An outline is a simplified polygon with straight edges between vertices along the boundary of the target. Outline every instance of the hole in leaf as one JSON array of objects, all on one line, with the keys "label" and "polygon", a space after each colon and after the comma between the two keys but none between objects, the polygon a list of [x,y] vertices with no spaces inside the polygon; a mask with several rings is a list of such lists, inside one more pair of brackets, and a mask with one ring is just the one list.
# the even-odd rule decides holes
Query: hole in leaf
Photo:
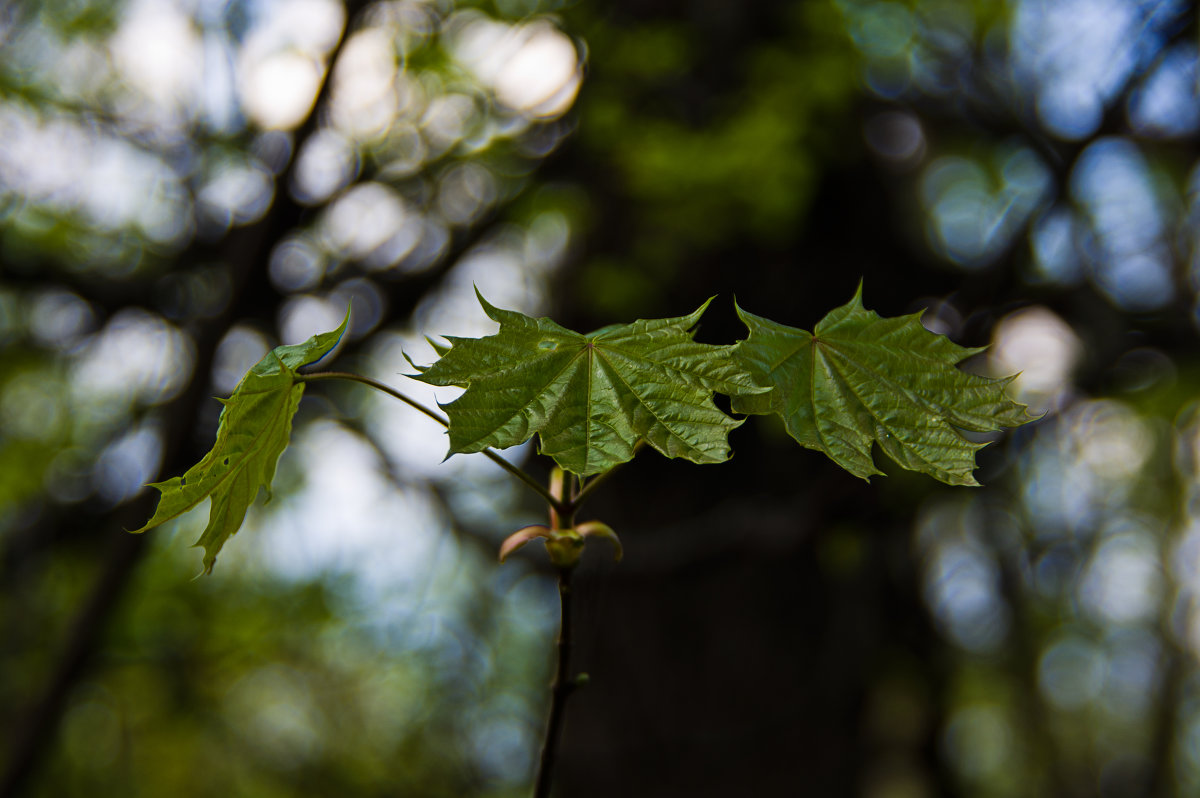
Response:
[{"label": "hole in leaf", "polygon": [[230,461],[229,457],[225,457],[227,458],[224,458],[223,465],[229,465]]},{"label": "hole in leaf", "polygon": [[186,477],[181,477],[180,482],[180,486],[184,486],[188,483]]}]

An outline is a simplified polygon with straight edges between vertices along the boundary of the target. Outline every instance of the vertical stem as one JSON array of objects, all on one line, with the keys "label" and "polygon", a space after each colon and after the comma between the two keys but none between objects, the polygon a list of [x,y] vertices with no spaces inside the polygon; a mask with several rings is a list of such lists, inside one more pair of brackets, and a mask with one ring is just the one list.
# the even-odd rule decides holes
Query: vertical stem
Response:
[{"label": "vertical stem", "polygon": [[570,675],[570,656],[572,643],[571,568],[559,568],[558,585],[561,609],[560,630],[557,643],[557,662],[555,678],[551,690],[551,705],[537,775],[534,798],[549,798],[559,739],[567,700],[578,684]]}]

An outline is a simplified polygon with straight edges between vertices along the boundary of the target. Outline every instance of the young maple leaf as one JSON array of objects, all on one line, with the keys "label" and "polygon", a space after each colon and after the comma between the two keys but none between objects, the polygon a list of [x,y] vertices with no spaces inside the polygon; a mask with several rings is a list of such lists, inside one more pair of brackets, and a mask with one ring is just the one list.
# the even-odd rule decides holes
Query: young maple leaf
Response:
[{"label": "young maple leaf", "polygon": [[865,479],[880,472],[870,457],[873,442],[903,468],[921,472],[952,485],[974,485],[975,452],[988,444],[969,441],[959,430],[986,432],[1020,425],[1032,420],[1025,407],[1010,400],[1004,391],[1013,378],[994,379],[968,374],[955,367],[960,361],[983,350],[959,347],[946,337],[929,332],[920,323],[920,313],[885,319],[861,305],[861,285],[850,303],[832,311],[809,333],[736,309],[751,334],[737,345],[736,359],[761,382],[776,389],[763,395],[733,397],[733,411],[750,414],[779,414],[791,436],[803,446],[823,452],[849,472]]},{"label": "young maple leaf", "polygon": [[349,312],[341,325],[333,331],[314,336],[302,344],[276,347],[245,375],[229,399],[224,400],[214,447],[182,476],[149,485],[160,491],[161,495],[155,514],[136,534],[149,530],[190,510],[207,498],[212,499],[208,524],[195,545],[205,548],[204,573],[210,573],[218,553],[228,538],[238,531],[251,504],[261,488],[266,490],[268,500],[277,462],[289,441],[293,418],[304,390],[304,384],[296,379],[296,369],[317,361],[335,347],[345,330],[349,316]]},{"label": "young maple leaf", "polygon": [[463,395],[443,407],[449,417],[450,455],[519,445],[538,433],[542,452],[552,457],[564,470],[583,476],[600,473],[631,459],[640,438],[669,458],[680,457],[699,463],[719,463],[729,458],[728,432],[742,423],[727,416],[712,403],[714,390],[733,396],[765,392],[733,357],[733,347],[694,343],[693,328],[712,299],[688,316],[612,325],[583,336],[552,321],[494,307],[478,295],[485,313],[501,325],[498,334],[479,339],[447,337],[451,347],[438,347],[440,359],[429,367],[419,367],[414,378],[432,385],[465,387]]}]

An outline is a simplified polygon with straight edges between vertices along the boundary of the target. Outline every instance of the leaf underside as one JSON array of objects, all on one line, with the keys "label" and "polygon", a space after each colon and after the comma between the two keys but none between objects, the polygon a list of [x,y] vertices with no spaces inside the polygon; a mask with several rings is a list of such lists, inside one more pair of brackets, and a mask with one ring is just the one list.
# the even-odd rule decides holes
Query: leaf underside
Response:
[{"label": "leaf underside", "polygon": [[885,319],[862,307],[861,286],[850,302],[826,315],[812,334],[736,309],[751,334],[737,345],[736,357],[761,383],[775,388],[767,394],[733,397],[733,411],[750,414],[779,414],[791,436],[803,446],[821,451],[856,476],[866,479],[880,473],[870,456],[873,442],[902,468],[924,473],[951,485],[978,485],[973,476],[976,451],[988,444],[969,441],[960,430],[983,432],[1018,426],[1032,419],[1023,406],[1008,399],[1005,389],[1014,378],[994,379],[968,374],[955,367],[960,361],[983,350],[961,347],[921,326],[919,314]]},{"label": "leaf underside", "polygon": [[681,457],[697,463],[719,463],[729,458],[728,432],[741,424],[720,411],[711,401],[714,391],[736,396],[765,392],[733,358],[734,347],[695,343],[693,329],[709,302],[690,315],[609,326],[585,336],[550,321],[495,307],[478,297],[488,317],[500,323],[499,333],[480,339],[448,338],[451,347],[439,349],[440,359],[429,367],[418,367],[414,378],[432,385],[465,387],[464,394],[443,407],[449,417],[449,455],[517,445],[538,434],[541,452],[552,457],[563,469],[581,476],[601,473],[631,459],[640,438],[668,457]]},{"label": "leaf underside", "polygon": [[243,378],[229,399],[224,400],[215,446],[182,476],[149,485],[160,491],[161,497],[154,516],[135,533],[141,533],[177,517],[195,507],[206,498],[211,498],[209,522],[195,545],[204,547],[204,573],[211,572],[217,555],[228,538],[238,531],[249,507],[262,487],[269,498],[277,462],[289,442],[292,422],[305,386],[296,379],[296,369],[317,361],[335,347],[346,328],[349,314],[335,331],[314,336],[302,344],[277,347],[256,364]]}]

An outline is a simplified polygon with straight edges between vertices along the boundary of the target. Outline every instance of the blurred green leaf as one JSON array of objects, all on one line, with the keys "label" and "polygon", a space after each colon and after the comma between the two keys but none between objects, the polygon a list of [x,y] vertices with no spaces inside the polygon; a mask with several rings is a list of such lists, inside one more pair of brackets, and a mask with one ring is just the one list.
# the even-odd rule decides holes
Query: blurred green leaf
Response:
[{"label": "blurred green leaf", "polygon": [[204,573],[211,572],[217,555],[227,539],[238,531],[249,507],[261,487],[267,491],[268,501],[278,459],[288,445],[293,419],[305,386],[296,380],[296,369],[318,360],[334,348],[344,332],[349,318],[348,314],[335,331],[316,335],[301,344],[276,347],[245,375],[229,399],[224,401],[215,446],[200,462],[190,468],[183,476],[152,484],[162,495],[154,516],[136,534],[151,529],[188,511],[207,498],[213,499],[208,524],[195,545],[205,547]]}]

